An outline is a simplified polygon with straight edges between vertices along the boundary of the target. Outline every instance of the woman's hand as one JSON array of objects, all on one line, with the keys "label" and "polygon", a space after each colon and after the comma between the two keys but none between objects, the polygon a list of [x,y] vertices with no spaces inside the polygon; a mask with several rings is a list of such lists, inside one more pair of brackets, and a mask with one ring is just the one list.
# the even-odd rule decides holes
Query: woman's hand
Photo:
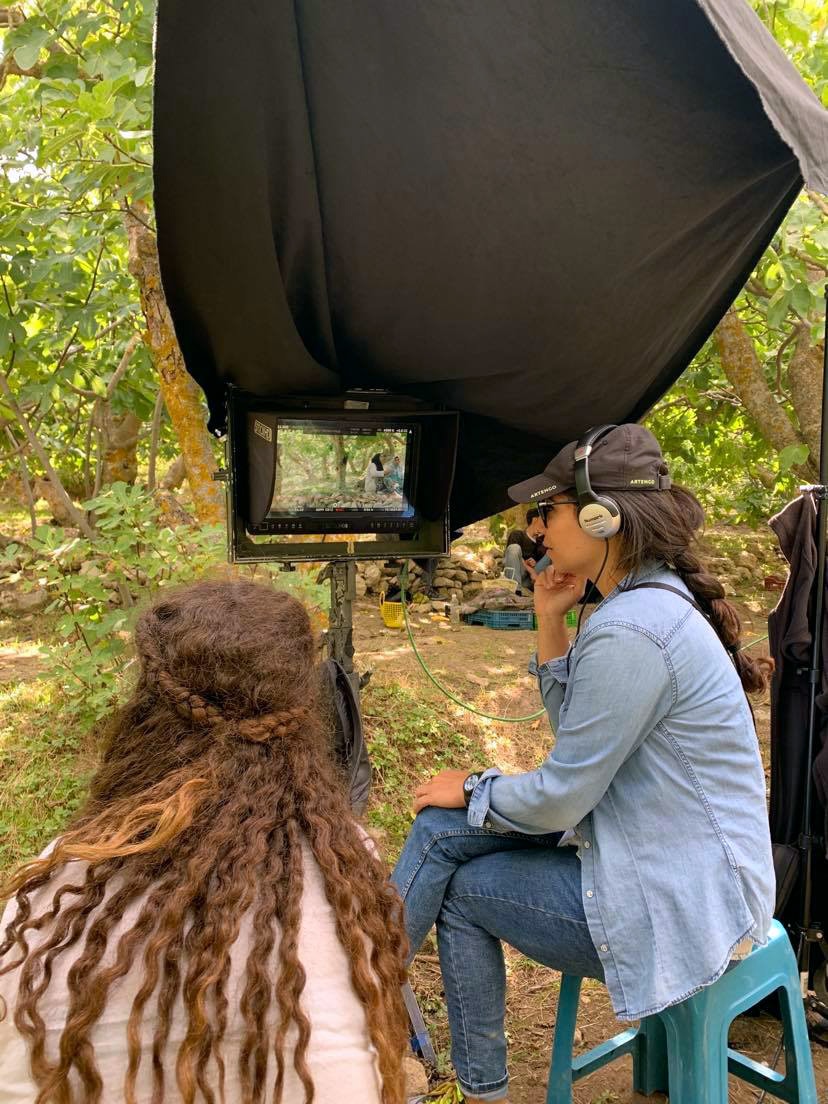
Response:
[{"label": "woman's hand", "polygon": [[570,573],[559,572],[551,566],[535,576],[534,601],[535,611],[539,620],[564,616],[583,596],[587,581],[586,577],[580,577]]},{"label": "woman's hand", "polygon": [[465,804],[463,790],[463,782],[470,772],[463,770],[443,770],[418,788],[415,792],[413,807],[415,815],[424,808],[430,806],[445,808],[463,808]]}]

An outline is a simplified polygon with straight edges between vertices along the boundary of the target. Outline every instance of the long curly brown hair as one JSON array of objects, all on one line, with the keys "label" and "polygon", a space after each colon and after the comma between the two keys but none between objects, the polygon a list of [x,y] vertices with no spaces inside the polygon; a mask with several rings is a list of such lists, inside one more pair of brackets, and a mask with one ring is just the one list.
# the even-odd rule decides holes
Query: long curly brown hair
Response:
[{"label": "long curly brown hair", "polygon": [[[404,1096],[402,1064],[407,1034],[401,991],[407,947],[399,902],[381,862],[369,850],[352,817],[330,749],[330,732],[321,706],[313,635],[305,607],[284,592],[244,581],[202,582],[167,593],[142,615],[134,633],[141,670],[133,697],[107,724],[103,755],[86,805],[48,855],[25,865],[5,885],[2,897],[16,897],[17,912],[0,940],[0,973],[20,969],[14,1024],[28,1042],[38,1104],[68,1104],[79,1078],[85,1102],[100,1102],[103,1089],[90,1036],[113,987],[139,959],[144,973],[127,1025],[128,1056],[123,1099],[135,1104],[143,1017],[152,1017],[153,1104],[161,1104],[171,1073],[185,1102],[223,1100],[225,1071],[221,1047],[227,1023],[231,949],[245,914],[254,918],[239,1007],[245,1027],[237,1074],[244,1104],[258,1104],[268,1099],[268,1056],[276,1061],[271,1100],[281,1101],[288,1031],[295,1040],[293,1063],[310,1103],[315,1092],[306,1060],[311,1026],[300,1002],[306,977],[297,953],[303,883],[302,841],[317,862],[377,1055],[384,1104],[399,1104]],[[75,946],[82,947],[68,974],[68,1005],[57,1058],[48,1059],[40,1005],[58,958]],[[163,1065],[173,1007],[181,996],[188,1026],[172,1072]],[[48,908],[35,910],[29,897],[56,878],[73,859],[86,861],[81,874],[56,888]],[[110,935],[134,901],[138,916],[102,965]],[[266,968],[278,935],[276,978]],[[46,938],[30,951],[26,935],[36,931]],[[219,1072],[220,1086],[208,1082],[210,1061]]]}]

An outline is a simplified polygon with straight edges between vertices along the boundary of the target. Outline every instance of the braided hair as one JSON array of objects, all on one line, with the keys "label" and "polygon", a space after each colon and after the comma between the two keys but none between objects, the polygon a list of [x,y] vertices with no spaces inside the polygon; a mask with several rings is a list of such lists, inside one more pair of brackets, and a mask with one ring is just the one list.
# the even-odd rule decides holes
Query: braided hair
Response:
[{"label": "braided hair", "polygon": [[[151,1068],[153,1104],[162,1104],[170,1080],[187,1102],[225,1099],[225,1081],[232,1077],[245,1104],[280,1103],[285,1081],[285,1053],[290,1039],[294,1067],[310,1102],[315,1092],[307,1056],[312,1027],[301,1001],[306,976],[299,954],[304,852],[309,849],[319,869],[377,1058],[383,1104],[403,1104],[402,1062],[408,1036],[401,994],[407,948],[400,900],[351,815],[343,783],[332,760],[330,730],[320,710],[315,641],[306,609],[287,593],[241,580],[199,583],[166,593],[139,618],[134,637],[141,669],[131,699],[107,721],[103,752],[87,803],[47,855],[21,867],[0,890],[0,897],[16,898],[16,914],[0,937],[0,974],[18,971],[14,1024],[28,1044],[38,1104],[61,1104],[81,1085],[87,1104],[98,1104],[104,1091],[91,1036],[114,986],[135,966],[142,974],[126,1027],[127,1060],[122,1091],[125,1104],[137,1104],[137,1076],[142,1060]],[[48,1052],[41,1001],[47,1002],[58,959],[73,947],[77,956],[67,976],[68,1004],[57,1052]],[[230,985],[231,952],[244,916],[252,917],[252,940],[238,986]],[[223,1046],[233,1000],[243,1028],[236,1069],[225,1068]],[[183,1003],[187,1032],[171,1061],[166,1055],[176,1001]],[[143,1019],[153,1022],[151,1054],[141,1053]],[[69,862],[85,861],[80,873],[60,878]],[[129,927],[123,919],[132,904],[135,918]]]},{"label": "braided hair", "polygon": [[733,661],[746,693],[766,690],[774,662],[767,657],[755,657],[740,649],[741,625],[736,609],[726,598],[722,582],[706,568],[699,551],[698,540],[705,521],[703,508],[693,494],[685,488],[674,485],[667,491],[611,491],[621,510],[622,522],[618,540],[620,554],[618,566],[622,573],[635,574],[648,560],[663,560],[677,572],[706,616]]}]

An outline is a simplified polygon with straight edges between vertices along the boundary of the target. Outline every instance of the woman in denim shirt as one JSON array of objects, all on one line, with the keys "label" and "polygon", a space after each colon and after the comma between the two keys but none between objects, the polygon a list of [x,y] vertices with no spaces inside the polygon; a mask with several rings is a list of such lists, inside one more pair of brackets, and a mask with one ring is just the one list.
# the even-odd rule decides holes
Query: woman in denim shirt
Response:
[{"label": "woman in denim shirt", "polygon": [[[413,955],[435,921],[451,1029],[453,1061],[467,1101],[506,1101],[505,974],[501,940],[554,969],[604,980],[619,1019],[637,1019],[680,1001],[719,978],[732,958],[766,941],[774,904],[774,877],[766,808],[764,775],[746,693],[765,688],[770,663],[738,651],[740,625],[719,581],[705,570],[694,546],[704,515],[692,493],[672,485],[658,442],[644,427],[627,425],[591,431],[576,462],[577,441],[565,447],[539,476],[509,490],[515,501],[537,501],[546,519],[545,544],[554,564],[535,584],[539,648],[531,666],[557,738],[542,766],[527,773],[444,771],[416,790],[416,819],[393,876],[403,899]],[[570,648],[564,617],[584,594],[588,578],[606,595]]]}]

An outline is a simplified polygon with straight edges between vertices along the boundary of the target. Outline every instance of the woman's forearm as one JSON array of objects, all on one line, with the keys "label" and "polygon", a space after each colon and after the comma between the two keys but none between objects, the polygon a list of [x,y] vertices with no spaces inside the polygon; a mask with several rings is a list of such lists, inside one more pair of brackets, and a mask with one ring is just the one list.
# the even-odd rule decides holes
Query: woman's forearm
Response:
[{"label": "woman's forearm", "polygon": [[537,660],[539,664],[565,655],[568,649],[569,641],[564,615],[560,614],[538,616]]}]

